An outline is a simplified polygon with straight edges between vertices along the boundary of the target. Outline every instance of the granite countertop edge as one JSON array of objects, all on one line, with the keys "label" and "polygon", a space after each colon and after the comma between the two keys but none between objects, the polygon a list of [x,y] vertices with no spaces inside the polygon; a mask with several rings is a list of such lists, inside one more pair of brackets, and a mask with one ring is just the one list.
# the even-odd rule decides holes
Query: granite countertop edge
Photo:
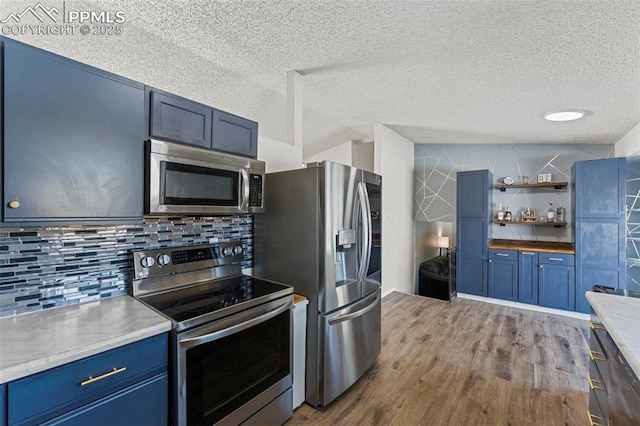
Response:
[{"label": "granite countertop edge", "polygon": [[51,309],[10,317],[0,318],[0,384],[16,380],[134,342],[166,332],[171,329],[171,321],[130,296],[118,296],[88,303]]},{"label": "granite countertop edge", "polygon": [[634,298],[602,293],[597,293],[589,291],[586,294],[587,299],[623,355],[638,378],[640,378],[640,328],[637,327],[640,320],[640,298]]}]

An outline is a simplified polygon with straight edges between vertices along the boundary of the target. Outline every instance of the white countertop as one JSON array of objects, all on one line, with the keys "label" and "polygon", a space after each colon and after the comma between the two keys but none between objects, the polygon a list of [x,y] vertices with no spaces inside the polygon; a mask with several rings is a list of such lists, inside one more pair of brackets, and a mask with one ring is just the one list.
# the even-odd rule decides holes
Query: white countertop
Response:
[{"label": "white countertop", "polygon": [[589,302],[623,355],[637,376],[640,377],[640,298],[633,298],[601,293],[587,292],[586,297]]},{"label": "white countertop", "polygon": [[170,321],[130,296],[119,296],[71,306],[49,309],[0,319],[0,384],[20,378],[152,336],[171,330]]}]

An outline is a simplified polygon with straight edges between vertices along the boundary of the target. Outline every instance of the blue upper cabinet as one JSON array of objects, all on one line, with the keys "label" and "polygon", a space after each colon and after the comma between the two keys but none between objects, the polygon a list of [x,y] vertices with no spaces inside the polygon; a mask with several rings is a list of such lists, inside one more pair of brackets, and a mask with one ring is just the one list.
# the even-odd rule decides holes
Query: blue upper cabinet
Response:
[{"label": "blue upper cabinet", "polygon": [[624,218],[625,206],[626,159],[622,158],[603,159],[577,162],[574,165],[574,187],[575,204],[574,208],[576,218]]},{"label": "blue upper cabinet", "polygon": [[246,157],[257,158],[258,123],[220,110],[213,110],[213,132],[212,149]]},{"label": "blue upper cabinet", "polygon": [[490,230],[489,209],[491,199],[490,185],[493,178],[489,170],[457,172],[457,204],[456,208],[457,214],[457,260],[456,283],[458,292],[486,296],[488,292],[487,269],[489,228]]},{"label": "blue upper cabinet", "polygon": [[576,282],[576,311],[587,313],[591,310],[584,294],[597,284],[617,288],[625,288],[625,204],[626,162],[624,158],[604,159],[578,162],[574,163],[572,180],[574,186],[575,218]]},{"label": "blue upper cabinet", "polygon": [[174,95],[147,88],[147,93],[149,97],[149,135],[153,138],[157,138],[184,143],[210,149],[212,141],[212,124],[213,112],[211,107]]},{"label": "blue upper cabinet", "polygon": [[10,222],[62,221],[69,220],[105,221],[143,219],[144,113],[144,86],[137,83],[11,40],[4,40],[3,87],[4,128],[3,153],[3,220]]},{"label": "blue upper cabinet", "polygon": [[257,158],[258,123],[211,107],[197,102],[152,88],[146,87],[146,95],[148,100],[147,107],[147,112],[149,123],[149,137],[178,142],[241,156]]},{"label": "blue upper cabinet", "polygon": [[456,211],[457,217],[483,217],[488,218],[490,209],[491,197],[491,183],[492,179],[491,174],[488,170],[481,170],[477,171],[457,172],[457,202]]}]

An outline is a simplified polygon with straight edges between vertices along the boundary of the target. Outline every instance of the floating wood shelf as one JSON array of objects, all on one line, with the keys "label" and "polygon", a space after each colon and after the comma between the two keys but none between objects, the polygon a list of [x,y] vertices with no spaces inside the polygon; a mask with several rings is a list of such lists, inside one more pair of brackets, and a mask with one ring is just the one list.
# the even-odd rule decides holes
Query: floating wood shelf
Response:
[{"label": "floating wood shelf", "polygon": [[503,184],[495,184],[493,188],[498,189],[503,192],[509,188],[516,189],[539,188],[546,188],[558,190],[562,190],[568,186],[568,182],[547,182],[543,183],[516,184],[509,185]]},{"label": "floating wood shelf", "polygon": [[512,225],[519,225],[542,226],[552,226],[558,228],[562,227],[567,226],[568,222],[557,222],[535,221],[502,221],[494,220],[494,223],[501,226]]}]

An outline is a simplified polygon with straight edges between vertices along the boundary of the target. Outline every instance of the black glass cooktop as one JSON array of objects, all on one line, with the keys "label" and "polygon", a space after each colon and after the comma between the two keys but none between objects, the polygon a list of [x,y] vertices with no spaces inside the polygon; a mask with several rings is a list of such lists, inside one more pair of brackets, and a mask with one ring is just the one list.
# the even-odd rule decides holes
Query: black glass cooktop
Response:
[{"label": "black glass cooktop", "polygon": [[149,305],[178,323],[183,323],[202,318],[208,321],[236,312],[238,309],[263,303],[275,297],[282,297],[278,293],[284,295],[293,293],[292,288],[284,285],[244,275],[218,280],[144,297],[142,300]]}]

